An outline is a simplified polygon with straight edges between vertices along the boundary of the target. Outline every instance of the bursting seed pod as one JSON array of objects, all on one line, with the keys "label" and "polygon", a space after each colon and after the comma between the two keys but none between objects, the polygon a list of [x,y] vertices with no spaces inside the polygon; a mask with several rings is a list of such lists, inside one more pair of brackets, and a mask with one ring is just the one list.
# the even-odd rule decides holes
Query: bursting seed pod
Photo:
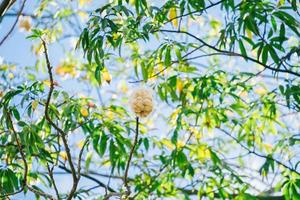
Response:
[{"label": "bursting seed pod", "polygon": [[131,108],[136,115],[136,116],[141,117],[146,117],[152,112],[153,108],[153,99],[151,90],[144,88],[139,88],[132,92],[131,100],[130,102]]}]

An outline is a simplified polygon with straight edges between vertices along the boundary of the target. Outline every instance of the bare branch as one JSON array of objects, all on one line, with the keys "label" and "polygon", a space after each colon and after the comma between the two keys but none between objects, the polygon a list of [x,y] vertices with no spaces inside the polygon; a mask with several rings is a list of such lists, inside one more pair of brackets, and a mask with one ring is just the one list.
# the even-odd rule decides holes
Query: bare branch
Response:
[{"label": "bare branch", "polygon": [[0,5],[0,17],[2,17],[5,13],[16,1],[17,0],[3,0],[1,4]]},{"label": "bare branch", "polygon": [[260,154],[255,151],[254,151],[250,149],[239,141],[238,139],[233,136],[227,131],[223,129],[219,128],[219,130],[220,130],[235,141],[236,142],[243,148],[248,151],[248,152],[257,156],[263,158],[274,161],[276,163],[279,165],[280,165],[292,172],[296,173],[296,174],[300,175],[300,172],[299,172],[291,167],[272,157]]},{"label": "bare branch", "polygon": [[223,0],[220,1],[216,2],[217,3],[212,3],[212,4],[202,9],[193,11],[188,13],[183,14],[172,18],[170,19],[166,22],[165,23],[165,24],[170,22],[174,20],[175,19],[181,18],[180,19],[184,17],[194,15],[192,14],[200,13],[200,14],[207,10],[208,9],[218,5],[223,2],[225,1]]},{"label": "bare branch", "polygon": [[132,157],[135,150],[136,144],[137,146],[139,131],[139,117],[136,117],[136,126],[135,137],[132,147],[130,151],[129,156],[125,170],[124,179],[124,184],[127,190],[126,192],[128,193],[127,195],[131,194],[130,193],[130,189],[128,185],[128,174],[129,170]]},{"label": "bare branch", "polygon": [[[81,176],[86,178],[90,180],[95,182],[96,183],[101,187],[106,188],[111,192],[113,193],[116,192],[114,189],[108,186],[92,176],[89,176],[91,175],[81,173]],[[62,169],[71,174],[72,173],[71,170],[62,165],[57,166],[61,169]]]},{"label": "bare branch", "polygon": [[2,45],[13,31],[19,20],[21,14],[24,8],[26,0],[23,0],[23,2],[19,11],[16,19],[13,25],[9,31],[8,32],[3,38],[0,42],[0,46]]},{"label": "bare branch", "polygon": [[50,87],[47,99],[45,106],[45,117],[49,124],[56,130],[57,130],[61,137],[64,145],[67,156],[68,162],[72,173],[73,183],[72,187],[67,199],[70,200],[71,200],[76,191],[79,180],[79,179],[76,174],[76,172],[72,159],[69,146],[66,137],[66,133],[53,122],[49,115],[49,108],[52,95],[52,94],[54,90],[54,83],[52,71],[52,66],[51,66],[48,54],[47,47],[45,40],[41,39],[43,44],[45,57],[48,71],[48,73],[50,80]]},{"label": "bare branch", "polygon": [[285,69],[275,68],[270,65],[265,64],[260,61],[248,56],[240,54],[235,52],[219,49],[216,47],[209,44],[200,38],[196,36],[191,33],[184,31],[172,30],[160,29],[156,31],[158,31],[162,32],[175,33],[185,34],[195,39],[200,42],[200,43],[213,50],[220,53],[223,53],[223,55],[230,56],[240,57],[251,61],[264,67],[275,72],[279,72],[291,74],[295,76],[300,77],[300,73],[291,70]]},{"label": "bare branch", "polygon": [[54,189],[58,200],[59,199],[60,199],[58,190],[56,184],[53,174],[54,164],[50,169],[50,167],[47,162],[47,167],[48,173],[52,182]]}]

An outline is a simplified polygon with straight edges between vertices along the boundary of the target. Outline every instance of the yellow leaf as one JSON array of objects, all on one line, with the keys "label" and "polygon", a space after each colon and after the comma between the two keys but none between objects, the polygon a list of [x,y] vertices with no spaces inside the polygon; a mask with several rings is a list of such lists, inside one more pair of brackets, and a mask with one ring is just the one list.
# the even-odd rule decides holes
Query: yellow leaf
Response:
[{"label": "yellow leaf", "polygon": [[128,92],[128,88],[125,81],[121,81],[118,85],[118,89],[123,93],[127,93]]},{"label": "yellow leaf", "polygon": [[271,153],[272,151],[272,145],[270,144],[264,143],[266,144],[263,144],[264,147],[267,152],[267,153]]},{"label": "yellow leaf", "polygon": [[63,151],[59,153],[60,157],[65,161],[69,160],[68,159],[67,154],[65,151]]},{"label": "yellow leaf", "polygon": [[36,100],[35,99],[32,103],[32,110],[35,111],[37,107],[39,102]]},{"label": "yellow leaf", "polygon": [[131,5],[135,5],[135,0],[129,0],[129,4]]},{"label": "yellow leaf", "polygon": [[161,142],[162,144],[166,146],[169,150],[173,150],[174,149],[174,145],[172,144],[170,140],[166,139],[163,139]]},{"label": "yellow leaf", "polygon": [[86,108],[82,108],[81,107],[80,112],[83,117],[88,117],[89,113],[87,109]]},{"label": "yellow leaf", "polygon": [[113,33],[112,38],[113,36],[113,40],[117,40],[119,38],[119,34],[117,33]]},{"label": "yellow leaf", "polygon": [[181,140],[177,141],[177,145],[176,143],[177,148],[181,148],[185,146],[185,143],[182,141]]},{"label": "yellow leaf", "polygon": [[13,79],[14,78],[14,74],[13,73],[9,73],[8,76],[9,79]]},{"label": "yellow leaf", "polygon": [[115,119],[114,118],[114,113],[112,111],[108,110],[106,113],[107,117],[111,120]]},{"label": "yellow leaf", "polygon": [[[49,88],[50,86],[51,85],[49,80],[45,80],[43,81],[42,81],[44,85],[48,86]],[[55,81],[53,81],[53,85],[56,86],[58,86],[58,83]]]},{"label": "yellow leaf", "polygon": [[248,38],[252,39],[253,37],[252,36],[252,32],[248,29],[246,27],[246,33]]},{"label": "yellow leaf", "polygon": [[91,2],[91,0],[79,0],[79,7],[82,7],[87,4]]},{"label": "yellow leaf", "polygon": [[194,135],[196,139],[201,139],[202,135],[195,127],[189,127],[188,130]]},{"label": "yellow leaf", "polygon": [[82,148],[85,142],[85,140],[81,140],[76,144],[79,149],[83,149]]},{"label": "yellow leaf", "polygon": [[181,79],[177,79],[176,85],[177,91],[178,89],[179,95],[181,93],[184,85],[183,84],[182,80]]},{"label": "yellow leaf", "polygon": [[103,79],[104,79],[109,85],[112,79],[112,76],[110,74],[106,69],[102,74]]},{"label": "yellow leaf", "polygon": [[264,88],[262,87],[260,87],[256,89],[253,91],[257,94],[261,95],[262,96],[266,94],[267,94],[268,91]]},{"label": "yellow leaf", "polygon": [[35,54],[35,55],[39,55],[42,54],[43,50],[42,45],[42,43],[36,43],[38,44],[34,44],[32,47],[32,49]]},{"label": "yellow leaf", "polygon": [[50,81],[48,80],[44,80],[43,83],[44,84],[49,87],[50,87]]},{"label": "yellow leaf", "polygon": [[177,16],[177,12],[176,7],[172,7],[171,9],[170,7],[169,16],[169,20],[171,20],[174,27],[178,27],[178,19],[176,18]]},{"label": "yellow leaf", "polygon": [[67,62],[62,62],[64,63],[59,64],[59,66],[57,66],[56,71],[55,69],[56,74],[63,76],[68,75],[68,74],[73,77],[76,77],[78,73],[77,72],[75,66],[76,68],[76,64]]},{"label": "yellow leaf", "polygon": [[205,161],[205,160],[210,158],[210,152],[208,148],[204,145],[201,145],[197,150],[198,159],[201,161]]},{"label": "yellow leaf", "polygon": [[277,7],[281,7],[280,6],[284,5],[285,1],[286,0],[279,0],[277,6]]},{"label": "yellow leaf", "polygon": [[87,13],[83,11],[78,11],[78,14],[81,19],[84,20],[88,19],[88,17],[89,17]]}]

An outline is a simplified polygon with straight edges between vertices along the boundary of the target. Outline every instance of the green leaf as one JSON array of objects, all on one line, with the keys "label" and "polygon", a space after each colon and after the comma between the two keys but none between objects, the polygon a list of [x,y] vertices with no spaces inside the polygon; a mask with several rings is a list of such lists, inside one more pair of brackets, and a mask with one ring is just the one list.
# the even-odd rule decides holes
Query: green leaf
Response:
[{"label": "green leaf", "polygon": [[13,107],[12,110],[13,114],[17,121],[18,120],[19,122],[20,118],[20,115],[17,109],[15,108],[17,107]]},{"label": "green leaf", "polygon": [[188,161],[186,155],[182,152],[184,151],[179,151],[177,155],[177,161],[176,159],[178,167],[182,170],[186,170],[186,166],[188,165]]},{"label": "green leaf", "polygon": [[26,37],[26,39],[34,39],[41,38],[44,33],[42,30],[38,29],[32,29],[32,34]]},{"label": "green leaf", "polygon": [[182,61],[182,58],[180,49],[176,46],[175,47],[175,52],[177,57],[179,61]]},{"label": "green leaf", "polygon": [[95,73],[95,77],[99,84],[101,85],[101,71],[103,68],[103,66],[99,65],[96,67]]},{"label": "green leaf", "polygon": [[269,46],[269,52],[272,58],[277,65],[280,61],[280,60],[276,52],[272,46]]},{"label": "green leaf", "polygon": [[106,150],[107,144],[108,139],[109,139],[107,135],[103,133],[102,133],[100,141],[100,145],[99,152],[100,156],[103,156]]},{"label": "green leaf", "polygon": [[169,46],[166,48],[165,57],[165,62],[164,62],[166,66],[170,66],[172,61],[171,60],[171,50]]},{"label": "green leaf", "polygon": [[[247,53],[243,43],[241,39],[239,41],[238,39],[240,50],[243,56],[246,57],[247,57]],[[246,58],[244,59],[247,60]]]},{"label": "green leaf", "polygon": [[148,79],[148,72],[147,67],[146,67],[144,62],[141,62],[141,69],[144,82],[145,81],[149,80]]},{"label": "green leaf", "polygon": [[89,170],[90,165],[92,160],[93,154],[93,152],[91,151],[89,151],[86,156],[85,167],[85,172],[87,173]]},{"label": "green leaf", "polygon": [[147,151],[149,150],[149,142],[148,138],[144,138],[143,141],[144,146]]},{"label": "green leaf", "polygon": [[263,48],[262,55],[262,63],[265,64],[267,63],[268,57],[269,48],[270,47],[266,46]]}]

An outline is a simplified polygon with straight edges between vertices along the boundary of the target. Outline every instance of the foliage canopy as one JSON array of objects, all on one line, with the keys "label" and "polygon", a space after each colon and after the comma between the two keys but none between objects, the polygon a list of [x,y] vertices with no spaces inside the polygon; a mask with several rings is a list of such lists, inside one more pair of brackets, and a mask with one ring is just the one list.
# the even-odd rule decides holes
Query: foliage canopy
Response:
[{"label": "foliage canopy", "polygon": [[[134,0],[101,2],[88,0],[71,1],[45,0],[34,3],[23,0],[19,8],[17,4],[6,10],[0,9],[2,24],[8,18],[17,18],[12,28],[0,43],[4,47],[17,22],[25,32],[24,40],[30,44],[35,55],[33,64],[17,64],[13,61],[5,60],[0,66],[0,110],[0,198],[19,197],[54,199],[111,199],[115,198],[130,199],[300,199],[299,117],[300,103],[300,21],[299,0],[243,0],[239,1],[231,0],[210,1],[202,0],[172,0],[160,1]],[[129,109],[130,90],[141,86],[151,88],[154,94],[155,101],[153,114],[139,120]],[[59,183],[58,178],[66,173],[69,186]],[[57,49],[62,49],[61,62],[55,57]],[[74,41],[71,46],[65,40]]]}]

